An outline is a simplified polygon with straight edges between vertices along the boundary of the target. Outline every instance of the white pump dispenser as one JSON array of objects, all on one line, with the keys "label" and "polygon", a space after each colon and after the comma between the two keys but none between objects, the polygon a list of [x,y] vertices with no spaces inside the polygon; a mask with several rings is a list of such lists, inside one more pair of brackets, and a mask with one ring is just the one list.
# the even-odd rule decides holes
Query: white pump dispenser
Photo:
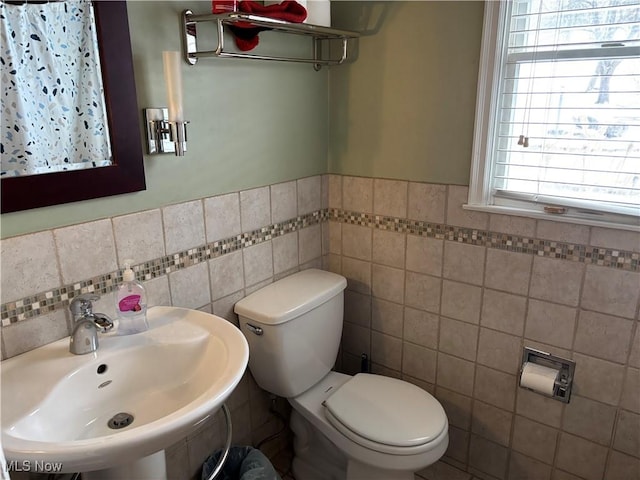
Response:
[{"label": "white pump dispenser", "polygon": [[147,330],[149,326],[146,316],[147,302],[145,289],[142,284],[135,279],[135,274],[131,267],[133,260],[124,260],[123,283],[118,288],[116,293],[115,306],[119,320],[118,331],[119,335],[125,335],[138,333]]}]

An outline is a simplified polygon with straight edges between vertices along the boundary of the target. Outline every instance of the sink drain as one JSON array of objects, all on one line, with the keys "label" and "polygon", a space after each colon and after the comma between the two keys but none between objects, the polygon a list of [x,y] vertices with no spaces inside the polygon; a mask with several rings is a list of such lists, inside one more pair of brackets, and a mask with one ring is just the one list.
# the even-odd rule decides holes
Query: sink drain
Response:
[{"label": "sink drain", "polygon": [[132,423],[134,419],[133,415],[128,413],[122,412],[113,416],[108,422],[108,427],[112,429],[120,429],[126,427]]}]

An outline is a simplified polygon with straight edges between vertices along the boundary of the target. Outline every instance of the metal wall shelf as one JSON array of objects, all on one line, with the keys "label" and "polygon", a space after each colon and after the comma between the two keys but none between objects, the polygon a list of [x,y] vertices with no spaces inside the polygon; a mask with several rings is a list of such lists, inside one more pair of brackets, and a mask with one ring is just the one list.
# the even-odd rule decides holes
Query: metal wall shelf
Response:
[{"label": "metal wall shelf", "polygon": [[[182,21],[184,41],[183,45],[185,60],[192,65],[195,65],[198,59],[215,57],[228,58],[237,58],[305,63],[313,64],[315,70],[319,70],[321,66],[338,65],[344,63],[348,56],[348,42],[359,37],[358,33],[321,26],[301,23],[292,23],[276,19],[238,12],[233,12],[222,14],[206,14],[196,15],[190,10],[185,10],[182,15]],[[313,48],[310,57],[294,57],[263,55],[225,50],[225,40],[224,35],[226,27],[240,22],[243,26],[261,27],[284,33],[311,36],[313,40]],[[214,50],[199,51],[197,44],[197,22],[213,22],[217,24],[217,45]],[[333,57],[324,58],[322,45],[332,41],[341,41],[340,52]]]}]

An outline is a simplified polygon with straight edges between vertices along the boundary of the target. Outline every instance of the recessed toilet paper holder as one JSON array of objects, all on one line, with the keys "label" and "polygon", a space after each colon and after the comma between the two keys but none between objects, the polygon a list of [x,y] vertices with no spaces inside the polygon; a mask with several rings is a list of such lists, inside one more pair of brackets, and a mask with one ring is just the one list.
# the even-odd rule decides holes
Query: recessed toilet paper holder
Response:
[{"label": "recessed toilet paper holder", "polygon": [[[524,347],[522,362],[520,373],[520,379],[519,384],[522,388],[526,388],[564,403],[569,403],[573,383],[575,368],[575,361],[556,356],[546,352],[528,347]],[[553,394],[547,395],[543,392],[530,388],[522,384],[522,376],[526,363],[534,364],[543,367],[549,368],[557,371],[553,387]]]}]

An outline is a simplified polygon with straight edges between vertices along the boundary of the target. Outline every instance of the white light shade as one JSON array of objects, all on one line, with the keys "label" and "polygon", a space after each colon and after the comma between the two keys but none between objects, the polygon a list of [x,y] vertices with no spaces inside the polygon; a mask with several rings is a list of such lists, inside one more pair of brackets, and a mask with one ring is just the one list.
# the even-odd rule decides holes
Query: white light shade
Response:
[{"label": "white light shade", "polygon": [[168,121],[184,121],[183,107],[182,90],[181,61],[181,54],[177,51],[164,51],[163,55],[164,77],[167,90],[168,110]]}]

